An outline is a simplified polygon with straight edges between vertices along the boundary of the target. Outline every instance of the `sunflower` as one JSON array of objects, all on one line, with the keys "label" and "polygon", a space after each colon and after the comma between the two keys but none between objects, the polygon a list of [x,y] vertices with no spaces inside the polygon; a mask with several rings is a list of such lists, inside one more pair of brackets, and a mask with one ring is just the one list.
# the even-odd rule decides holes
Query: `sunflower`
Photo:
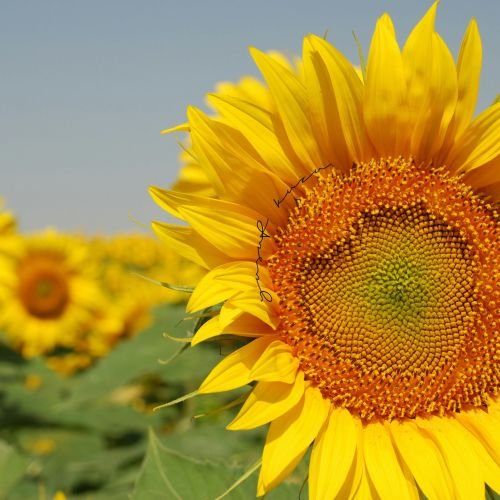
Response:
[{"label": "sunflower", "polygon": [[249,337],[251,341],[222,360],[200,385],[199,394],[227,391],[252,383],[254,387],[228,429],[242,430],[270,424],[262,456],[257,495],[264,495],[287,477],[312,445],[309,468],[309,498],[419,498],[484,499],[486,484],[500,492],[499,387],[499,292],[500,102],[473,118],[479,83],[482,48],[475,20],[466,29],[457,63],[434,27],[437,3],[428,10],[400,50],[390,16],[383,14],[376,25],[363,78],[342,54],[322,38],[312,35],[305,37],[299,72],[254,48],[250,51],[266,83],[270,100],[267,107],[250,98],[219,94],[212,100],[220,116],[211,118],[197,108],[188,108],[188,123],[173,130],[189,130],[193,158],[206,174],[215,193],[212,197],[150,188],[156,202],[188,225],[153,223],[155,231],[175,249],[207,269],[186,306],[191,313],[219,305],[219,311],[196,332],[192,345],[225,333]]},{"label": "sunflower", "polygon": [[110,237],[94,237],[84,243],[98,265],[97,278],[101,295],[100,307],[94,311],[92,321],[87,323],[74,338],[70,350],[47,358],[50,367],[60,373],[68,375],[88,367],[96,360],[107,355],[119,342],[140,332],[148,326],[152,318],[151,310],[155,306],[166,303],[177,303],[186,300],[186,294],[164,288],[143,278],[174,283],[191,283],[196,281],[201,273],[199,267],[167,250],[154,237],[138,234],[121,234]]},{"label": "sunflower", "polygon": [[0,244],[0,288],[2,292],[2,303],[0,307],[0,330],[4,331],[10,344],[27,358],[49,352],[59,347],[70,348],[82,330],[92,323],[96,311],[102,302],[98,286],[95,263],[91,257],[86,246],[80,238],[59,234],[52,230],[48,230],[42,233],[25,237],[15,236]]}]

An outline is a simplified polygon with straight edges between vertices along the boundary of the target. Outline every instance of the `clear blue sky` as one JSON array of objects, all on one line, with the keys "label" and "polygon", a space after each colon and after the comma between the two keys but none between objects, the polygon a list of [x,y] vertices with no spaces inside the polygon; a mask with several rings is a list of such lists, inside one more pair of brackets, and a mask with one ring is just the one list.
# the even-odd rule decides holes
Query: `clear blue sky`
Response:
[{"label": "clear blue sky", "polygon": [[[401,42],[430,4],[430,0],[341,0],[317,1],[291,0],[211,1],[127,0],[24,0],[2,2],[0,21],[0,194],[19,217],[22,231],[31,231],[50,225],[66,231],[109,232],[137,230],[129,215],[147,225],[151,219],[162,219],[164,215],[149,198],[146,187],[151,184],[166,186],[175,178],[178,163],[176,137],[159,136],[160,129],[183,121],[187,104],[203,105],[204,94],[219,80],[236,80],[244,74],[257,74],[247,51],[249,44],[264,50],[277,49],[291,54],[300,52],[303,35],[312,32],[322,35],[328,30],[328,39],[353,60],[357,62],[357,53],[351,32],[356,31],[366,53],[376,18],[387,10],[392,16]],[[442,0],[439,9],[437,27],[455,55],[469,19],[473,16],[479,21],[484,50],[482,81],[478,108],[483,110],[500,90],[500,71],[498,55],[500,47],[500,0]]]}]

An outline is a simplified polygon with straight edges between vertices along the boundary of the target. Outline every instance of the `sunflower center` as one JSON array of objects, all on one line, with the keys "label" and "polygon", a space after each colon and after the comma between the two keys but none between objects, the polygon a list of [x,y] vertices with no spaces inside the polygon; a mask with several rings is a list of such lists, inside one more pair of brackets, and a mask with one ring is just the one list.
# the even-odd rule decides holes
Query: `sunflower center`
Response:
[{"label": "sunflower center", "polygon": [[25,261],[21,266],[19,270],[19,294],[22,302],[29,313],[41,319],[51,319],[60,317],[63,313],[69,300],[69,295],[68,278],[65,271],[56,260],[50,256],[32,256]]},{"label": "sunflower center", "polygon": [[403,418],[459,411],[465,407],[486,405],[498,389],[498,378],[493,361],[498,352],[497,327],[499,302],[498,285],[498,218],[496,212],[456,178],[452,178],[441,170],[417,168],[410,162],[401,159],[375,162],[360,166],[344,177],[332,175],[317,180],[317,184],[290,215],[288,224],[277,236],[278,250],[268,263],[281,306],[281,337],[294,348],[306,377],[336,405],[345,407],[365,420]]}]

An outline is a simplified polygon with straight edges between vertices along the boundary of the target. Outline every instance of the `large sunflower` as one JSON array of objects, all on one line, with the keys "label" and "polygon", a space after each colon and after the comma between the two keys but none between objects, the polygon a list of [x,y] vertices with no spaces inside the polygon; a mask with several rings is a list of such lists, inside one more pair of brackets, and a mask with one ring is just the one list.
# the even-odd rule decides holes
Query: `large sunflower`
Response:
[{"label": "large sunflower", "polygon": [[209,178],[215,193],[213,197],[151,189],[155,201],[189,226],[154,223],[155,231],[178,251],[208,269],[189,300],[188,311],[195,312],[221,303],[220,311],[197,331],[192,344],[226,333],[256,338],[218,364],[199,388],[199,393],[226,391],[257,382],[229,429],[249,429],[270,423],[263,453],[257,495],[265,494],[289,475],[312,443],[309,473],[310,498],[418,498],[419,491],[429,498],[484,499],[485,483],[500,492],[500,426],[498,325],[500,319],[498,205],[500,194],[500,102],[473,118],[481,63],[481,43],[475,21],[469,23],[457,63],[434,28],[436,3],[412,31],[401,51],[389,15],[382,16],[376,26],[363,79],[349,61],[324,39],[311,35],[305,38],[300,72],[293,72],[282,63],[252,48],[251,53],[267,84],[270,99],[268,108],[241,97],[219,94],[213,100],[220,116],[214,119],[195,108],[188,108],[188,128],[194,158]]},{"label": "large sunflower", "polygon": [[15,236],[6,239],[0,245],[0,291],[2,298],[0,305],[0,330],[6,334],[8,342],[15,348],[20,350],[24,356],[29,357],[49,352],[59,347],[70,348],[83,330],[91,325],[95,317],[96,311],[103,304],[97,280],[96,264],[89,253],[87,247],[79,238],[60,234],[50,230],[42,233],[23,237]]}]

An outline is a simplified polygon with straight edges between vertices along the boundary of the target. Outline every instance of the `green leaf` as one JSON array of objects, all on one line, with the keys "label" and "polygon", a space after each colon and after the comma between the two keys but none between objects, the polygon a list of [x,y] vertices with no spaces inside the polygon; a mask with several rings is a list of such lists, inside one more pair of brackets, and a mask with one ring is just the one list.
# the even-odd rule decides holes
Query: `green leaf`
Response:
[{"label": "green leaf", "polygon": [[7,495],[24,474],[27,466],[27,459],[24,457],[11,446],[3,441],[0,441],[0,498],[7,498]]},{"label": "green leaf", "polygon": [[[148,449],[142,470],[137,480],[135,490],[132,497],[135,500],[158,500],[167,498],[179,500],[191,498],[199,500],[212,500],[220,495],[234,483],[243,472],[240,467],[230,467],[205,460],[199,460],[182,455],[177,452],[166,447],[161,443],[152,431],[150,431]],[[228,498],[245,500],[256,493],[245,483]]]},{"label": "green leaf", "polygon": [[257,461],[262,452],[262,444],[265,438],[263,428],[242,432],[227,431],[222,425],[197,425],[187,430],[168,435],[162,442],[170,449],[174,449],[182,455],[195,456],[199,459],[231,461],[238,465],[244,463],[249,464]]},{"label": "green leaf", "polygon": [[[154,433],[150,430],[148,450],[140,473],[137,479],[134,492],[131,497],[134,500],[163,500],[167,498],[174,500],[194,499],[201,500],[212,500],[221,495],[233,485],[251,467],[234,464],[230,464],[195,458],[184,455],[162,443]],[[266,496],[266,500],[281,500],[298,499],[301,486],[301,482],[294,479],[290,482],[286,482]],[[255,498],[257,474],[253,474],[250,478],[241,484],[224,498],[228,500],[246,500],[250,498]],[[299,498],[306,500],[307,496],[306,487]]]},{"label": "green leaf", "polygon": [[486,486],[486,497],[485,495],[486,500],[500,500],[500,494],[495,492],[493,489],[488,486]]}]

